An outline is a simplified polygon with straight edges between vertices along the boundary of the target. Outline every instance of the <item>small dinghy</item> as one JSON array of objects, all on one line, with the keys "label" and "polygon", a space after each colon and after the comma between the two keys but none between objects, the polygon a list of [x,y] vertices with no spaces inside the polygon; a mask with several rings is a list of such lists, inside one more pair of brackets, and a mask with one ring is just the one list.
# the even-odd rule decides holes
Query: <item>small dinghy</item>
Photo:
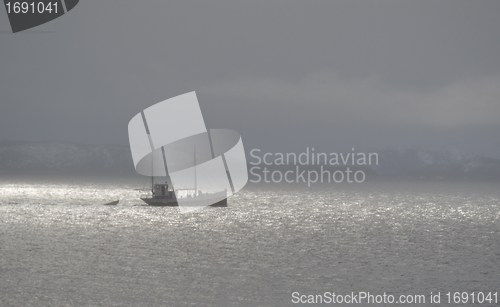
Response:
[{"label": "small dinghy", "polygon": [[118,204],[119,202],[119,200],[114,201],[103,204],[106,206],[114,206]]}]

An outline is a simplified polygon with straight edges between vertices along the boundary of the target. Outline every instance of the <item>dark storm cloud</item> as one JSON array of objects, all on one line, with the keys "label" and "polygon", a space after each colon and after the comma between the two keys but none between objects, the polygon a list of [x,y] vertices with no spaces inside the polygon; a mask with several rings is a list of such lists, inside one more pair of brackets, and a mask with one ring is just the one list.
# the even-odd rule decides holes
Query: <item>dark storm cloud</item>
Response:
[{"label": "dark storm cloud", "polygon": [[[127,143],[127,123],[132,116],[148,105],[190,90],[197,90],[208,127],[230,127],[240,131],[250,146],[271,146],[289,148],[316,144],[320,146],[445,146],[495,152],[499,149],[500,89],[500,42],[498,38],[500,1],[247,1],[243,2],[227,1],[88,1],[82,1],[72,12],[29,33],[0,33],[0,101],[0,139],[55,140],[91,143]],[[7,15],[1,15],[0,30],[8,30]]]}]

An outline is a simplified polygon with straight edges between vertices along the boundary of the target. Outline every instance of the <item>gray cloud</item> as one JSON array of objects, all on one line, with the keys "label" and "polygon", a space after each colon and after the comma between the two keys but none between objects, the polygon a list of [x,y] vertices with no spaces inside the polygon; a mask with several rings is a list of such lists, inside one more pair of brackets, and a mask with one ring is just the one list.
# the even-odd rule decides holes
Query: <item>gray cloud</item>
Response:
[{"label": "gray cloud", "polygon": [[[0,139],[71,141],[89,143],[127,143],[127,123],[132,116],[146,107],[164,99],[196,89],[209,127],[231,127],[241,132],[250,146],[297,147],[314,144],[321,146],[442,146],[500,154],[498,134],[498,79],[500,75],[500,42],[498,38],[500,2],[496,1],[277,1],[140,1],[107,1],[87,0],[82,2],[68,14],[30,32],[13,35],[5,32],[0,35]],[[0,14],[0,30],[8,30],[7,16]]]},{"label": "gray cloud", "polygon": [[[289,120],[302,121],[305,117],[324,124],[332,122],[345,123],[355,121],[360,124],[369,126],[386,125],[417,125],[430,126],[439,129],[450,129],[473,125],[500,125],[500,77],[495,76],[458,81],[439,88],[422,90],[402,89],[391,86],[376,77],[346,80],[333,73],[316,73],[299,80],[287,82],[279,79],[265,78],[245,78],[202,88],[202,90],[228,101],[244,100],[267,105],[265,113],[272,117],[289,109],[293,109],[302,111],[288,114]],[[261,113],[257,107],[253,113]]]}]

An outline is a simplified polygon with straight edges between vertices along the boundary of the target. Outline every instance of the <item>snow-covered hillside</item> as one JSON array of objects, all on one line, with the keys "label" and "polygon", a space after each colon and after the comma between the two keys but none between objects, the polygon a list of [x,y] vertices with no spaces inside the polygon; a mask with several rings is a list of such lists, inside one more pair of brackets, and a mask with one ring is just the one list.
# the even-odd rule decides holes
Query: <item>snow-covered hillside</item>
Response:
[{"label": "snow-covered hillside", "polygon": [[412,149],[407,149],[403,150],[384,150],[379,153],[379,165],[375,170],[377,174],[386,177],[402,177],[418,179],[500,179],[500,159],[469,154],[464,154],[454,150],[434,150]]},{"label": "snow-covered hillside", "polygon": [[[135,174],[129,148],[125,145],[87,145],[51,142],[2,142],[0,146],[0,171],[14,173],[18,172],[27,173],[41,171],[68,172],[70,175],[73,171],[106,174]],[[500,159],[475,155],[468,155],[452,150],[438,150],[406,149],[404,150],[385,150],[379,151],[379,165],[372,168],[371,176],[386,179],[396,178],[421,179],[500,179]]]}]

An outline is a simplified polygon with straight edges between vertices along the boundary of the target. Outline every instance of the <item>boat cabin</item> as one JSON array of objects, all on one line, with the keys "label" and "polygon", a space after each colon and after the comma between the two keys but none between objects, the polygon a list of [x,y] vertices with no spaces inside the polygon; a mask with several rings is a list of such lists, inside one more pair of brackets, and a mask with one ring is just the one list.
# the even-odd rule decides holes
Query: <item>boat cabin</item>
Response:
[{"label": "boat cabin", "polygon": [[169,190],[169,186],[168,183],[155,183],[153,187],[153,198],[175,198],[175,195],[173,190]]}]

